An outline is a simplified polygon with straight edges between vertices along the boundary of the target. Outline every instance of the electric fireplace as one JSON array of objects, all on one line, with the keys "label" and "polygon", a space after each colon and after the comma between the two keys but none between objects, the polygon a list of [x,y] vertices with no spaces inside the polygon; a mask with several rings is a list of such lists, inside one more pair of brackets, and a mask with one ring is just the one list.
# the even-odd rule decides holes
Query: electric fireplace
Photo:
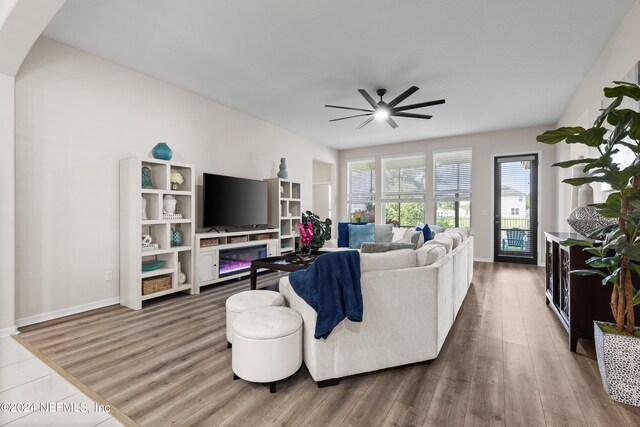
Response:
[{"label": "electric fireplace", "polygon": [[219,253],[219,272],[218,276],[219,278],[236,274],[250,270],[251,262],[253,260],[267,257],[267,251],[265,245],[255,246],[225,250],[221,250]]}]

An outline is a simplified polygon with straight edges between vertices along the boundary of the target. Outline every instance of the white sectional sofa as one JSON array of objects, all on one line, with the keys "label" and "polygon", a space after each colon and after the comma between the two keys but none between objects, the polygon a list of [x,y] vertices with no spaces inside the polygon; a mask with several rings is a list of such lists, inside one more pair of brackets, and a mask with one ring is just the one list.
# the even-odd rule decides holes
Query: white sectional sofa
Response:
[{"label": "white sectional sofa", "polygon": [[[363,303],[363,322],[342,321],[326,339],[316,340],[314,336],[316,313],[292,288],[287,277],[280,279],[280,291],[290,307],[303,316],[304,361],[313,379],[321,385],[334,383],[341,377],[437,358],[469,287],[473,273],[473,239],[468,230],[457,230],[446,234],[457,234],[457,239],[440,237],[441,244],[437,239],[418,250],[406,249],[380,253],[364,253],[360,254],[361,266],[361,284]],[[438,259],[432,263],[436,251]],[[428,248],[439,245],[439,250]]]}]

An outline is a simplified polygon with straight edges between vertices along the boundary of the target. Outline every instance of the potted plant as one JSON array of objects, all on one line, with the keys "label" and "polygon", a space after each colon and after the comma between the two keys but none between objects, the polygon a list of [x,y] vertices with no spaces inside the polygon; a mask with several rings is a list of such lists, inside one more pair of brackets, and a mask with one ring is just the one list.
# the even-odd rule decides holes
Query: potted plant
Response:
[{"label": "potted plant", "polygon": [[[324,242],[331,239],[331,229],[332,221],[327,217],[323,222],[318,215],[308,210],[300,216],[301,218],[303,227],[310,227],[312,234],[309,243],[310,250],[319,250],[324,244]],[[311,223],[311,226],[307,225]]]},{"label": "potted plant", "polygon": [[[609,184],[612,188],[605,202],[593,205],[601,216],[618,220],[612,224],[597,227],[590,232],[588,237],[602,239],[597,244],[590,240],[568,239],[563,245],[581,245],[591,256],[586,262],[591,269],[570,271],[576,275],[599,275],[602,279],[602,284],[613,283],[613,291],[609,302],[616,323],[594,322],[594,330],[596,349],[603,385],[614,401],[640,406],[640,368],[640,334],[635,326],[634,305],[640,304],[640,292],[633,287],[632,276],[640,277],[640,113],[628,108],[622,108],[623,101],[640,101],[640,85],[624,82],[614,82],[616,86],[604,88],[604,95],[613,101],[601,113],[591,128],[573,127],[563,127],[545,132],[536,138],[540,142],[553,145],[563,141],[569,144],[581,144],[598,151],[599,156],[560,162],[553,166],[567,168],[577,165],[584,165],[585,177],[564,179],[565,183],[575,186],[596,182]],[[623,147],[631,151],[635,157],[629,165],[623,166],[613,158]]]}]

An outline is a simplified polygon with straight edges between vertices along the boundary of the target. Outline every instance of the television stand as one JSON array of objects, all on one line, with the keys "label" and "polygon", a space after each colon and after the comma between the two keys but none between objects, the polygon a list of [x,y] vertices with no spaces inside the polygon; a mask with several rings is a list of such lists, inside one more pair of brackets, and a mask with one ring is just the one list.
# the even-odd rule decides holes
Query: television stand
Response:
[{"label": "television stand", "polygon": [[226,281],[232,279],[245,277],[250,275],[251,260],[280,255],[280,235],[279,230],[266,230],[252,230],[195,234],[195,278],[194,293],[199,294],[201,287]]}]

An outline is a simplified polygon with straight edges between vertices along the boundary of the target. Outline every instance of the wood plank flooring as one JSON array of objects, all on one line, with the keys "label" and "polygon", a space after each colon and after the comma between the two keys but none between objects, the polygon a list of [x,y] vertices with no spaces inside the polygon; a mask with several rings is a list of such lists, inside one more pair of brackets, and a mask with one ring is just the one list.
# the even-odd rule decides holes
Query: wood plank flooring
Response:
[{"label": "wood plank flooring", "polygon": [[[204,291],[201,295],[171,297],[149,304],[141,312],[113,306],[23,328],[20,337],[52,362],[116,407],[126,416],[122,422],[144,426],[284,425],[325,426],[483,426],[487,425],[528,426],[640,426],[640,409],[616,403],[608,398],[601,385],[592,341],[580,340],[577,353],[570,353],[567,334],[543,300],[543,269],[524,265],[476,263],[473,283],[439,357],[432,361],[345,378],[338,386],[318,389],[305,368],[278,386],[277,394],[269,394],[268,387],[232,379],[230,350],[226,349],[224,301],[232,294],[249,288],[247,280]],[[277,275],[267,275],[260,278],[263,283],[277,283]]]}]

